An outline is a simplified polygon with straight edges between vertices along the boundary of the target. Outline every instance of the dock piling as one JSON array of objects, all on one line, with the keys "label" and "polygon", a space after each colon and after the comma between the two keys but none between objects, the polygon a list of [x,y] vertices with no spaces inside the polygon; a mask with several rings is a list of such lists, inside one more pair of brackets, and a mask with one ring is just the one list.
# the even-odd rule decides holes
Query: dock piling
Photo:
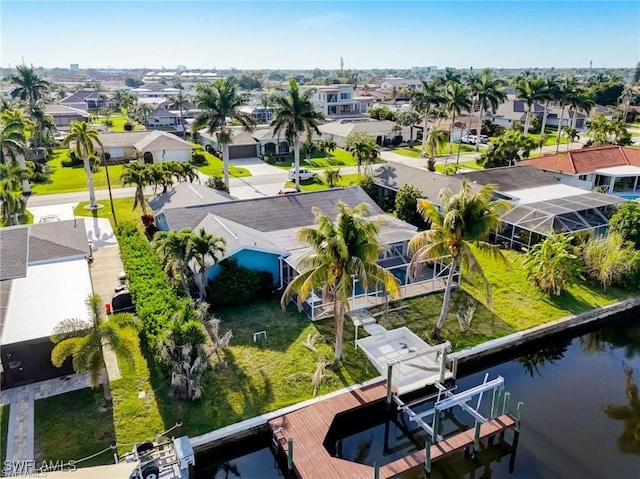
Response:
[{"label": "dock piling", "polygon": [[507,414],[509,409],[510,403],[510,398],[511,394],[509,392],[505,392],[504,395],[502,409],[502,415],[503,415]]},{"label": "dock piling", "polygon": [[378,463],[379,462],[374,462],[374,479],[379,479],[380,473],[380,467]]},{"label": "dock piling", "polygon": [[431,473],[431,442],[427,437],[425,444],[425,466],[424,464],[425,469],[426,477],[429,478]]},{"label": "dock piling", "polygon": [[293,469],[293,439],[289,439],[288,442],[288,451],[287,460],[288,470],[291,472]]},{"label": "dock piling", "polygon": [[473,446],[473,450],[474,454],[478,452],[479,451],[480,441],[481,424],[479,421],[475,421],[474,442]]},{"label": "dock piling", "polygon": [[515,431],[519,433],[521,425],[521,420],[522,408],[524,403],[522,402],[518,402],[517,405],[516,412],[516,416]]},{"label": "dock piling", "polygon": [[389,411],[392,405],[392,379],[393,365],[388,363],[387,368],[387,389],[386,400],[387,408]]}]

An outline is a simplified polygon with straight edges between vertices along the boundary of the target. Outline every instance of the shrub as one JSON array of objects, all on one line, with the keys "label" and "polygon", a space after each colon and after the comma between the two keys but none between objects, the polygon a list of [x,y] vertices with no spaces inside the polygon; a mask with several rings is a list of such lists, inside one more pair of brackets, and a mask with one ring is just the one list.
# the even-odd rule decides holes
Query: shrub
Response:
[{"label": "shrub", "polygon": [[371,198],[375,200],[377,195],[376,194],[377,189],[372,177],[368,175],[362,175],[358,180],[358,186],[364,190]]},{"label": "shrub", "polygon": [[275,156],[270,154],[268,155],[266,155],[264,159],[265,162],[271,165],[275,165],[277,161]]},{"label": "shrub", "polygon": [[637,282],[632,280],[640,263],[640,252],[633,249],[633,244],[625,241],[620,233],[610,232],[604,241],[590,240],[583,249],[583,257],[586,273],[606,288],[615,285],[623,285],[632,286],[632,289],[637,289]]},{"label": "shrub", "polygon": [[552,235],[528,250],[524,259],[523,266],[527,273],[527,278],[533,282],[544,293],[557,296],[561,295],[567,287],[575,284],[580,277],[580,264],[573,245],[574,236]]},{"label": "shrub", "polygon": [[418,227],[424,227],[424,220],[417,210],[417,202],[422,196],[422,192],[413,185],[407,184],[399,190],[395,198],[395,213],[398,218],[411,224]]},{"label": "shrub", "polygon": [[124,125],[124,130],[127,131],[132,131],[133,129],[133,124],[129,123],[131,122],[126,122]]},{"label": "shrub", "polygon": [[145,227],[145,234],[150,241],[158,230],[159,231],[155,223],[155,216],[151,214],[141,215],[142,222]]},{"label": "shrub", "polygon": [[108,119],[106,120],[105,121],[105,126],[108,127],[113,127],[113,121],[109,119]]},{"label": "shrub", "polygon": [[212,176],[206,181],[205,186],[209,187],[210,188],[222,191],[229,193],[229,191],[225,184],[224,180],[221,177],[217,176]]},{"label": "shrub", "polygon": [[192,157],[192,163],[198,165],[202,165],[207,163],[206,158],[203,152],[201,151],[197,151],[197,150],[193,152]]},{"label": "shrub", "polygon": [[611,218],[610,223],[610,227],[613,232],[620,233],[625,241],[629,241],[634,243],[636,249],[640,249],[640,201],[626,201]]},{"label": "shrub", "polygon": [[246,304],[256,300],[270,296],[273,290],[274,281],[272,273],[261,271],[254,271],[239,265],[234,258],[229,258],[219,263],[220,270],[218,275],[208,289],[207,294],[208,301],[214,306]]},{"label": "shrub", "polygon": [[181,302],[171,286],[163,269],[162,265],[152,247],[144,238],[133,222],[124,222],[119,225],[116,232],[121,252],[122,259],[129,283],[129,287],[136,309],[137,314],[143,325],[143,332],[146,342],[156,353],[155,360],[160,360],[157,348],[161,343],[170,321],[175,311],[179,310]]}]

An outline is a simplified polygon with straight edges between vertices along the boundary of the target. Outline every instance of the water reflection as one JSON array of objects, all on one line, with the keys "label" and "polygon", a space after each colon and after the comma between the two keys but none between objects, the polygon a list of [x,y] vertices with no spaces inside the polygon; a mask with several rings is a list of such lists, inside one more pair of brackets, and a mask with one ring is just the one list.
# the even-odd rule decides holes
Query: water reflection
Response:
[{"label": "water reflection", "polygon": [[552,365],[564,358],[565,355],[571,343],[571,339],[552,346],[545,347],[520,357],[515,360],[522,365],[529,376],[533,378],[535,373],[540,377],[542,377],[541,369],[547,365]]},{"label": "water reflection", "polygon": [[617,441],[618,446],[621,452],[628,454],[633,454],[640,455],[640,400],[638,387],[633,379],[633,368],[623,363],[625,379],[625,389],[628,405],[614,405],[610,404],[602,407],[605,414],[611,419],[624,421],[624,429]]}]

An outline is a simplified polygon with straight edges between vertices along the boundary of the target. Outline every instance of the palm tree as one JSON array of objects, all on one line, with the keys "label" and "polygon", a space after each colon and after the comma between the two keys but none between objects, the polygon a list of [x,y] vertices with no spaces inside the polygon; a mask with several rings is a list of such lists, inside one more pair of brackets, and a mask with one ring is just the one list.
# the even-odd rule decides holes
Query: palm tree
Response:
[{"label": "palm tree", "polygon": [[128,110],[128,116],[134,121],[138,122],[139,124],[146,125],[147,121],[147,117],[153,112],[155,108],[151,104],[145,103],[138,103],[140,104],[135,104],[132,108]]},{"label": "palm tree", "polygon": [[325,303],[333,303],[333,313],[336,329],[333,368],[337,367],[342,356],[343,333],[345,313],[350,307],[349,299],[353,293],[354,279],[358,280],[363,290],[367,291],[371,288],[382,289],[392,298],[398,298],[400,291],[395,275],[376,264],[385,247],[378,241],[379,227],[377,219],[368,217],[366,204],[361,204],[352,209],[339,201],[337,219],[333,220],[318,208],[313,208],[317,227],[302,228],[298,234],[299,239],[311,247],[311,251],[301,264],[304,269],[295,279],[288,284],[282,297],[281,304],[284,309],[289,301],[296,295],[299,309],[312,292],[322,290],[322,298]]},{"label": "palm tree", "polygon": [[623,363],[625,379],[625,395],[628,401],[628,405],[621,405],[609,404],[601,407],[605,414],[611,419],[623,421],[624,425],[623,431],[617,441],[620,451],[629,454],[640,454],[640,437],[638,433],[640,430],[640,404],[639,389],[633,378],[633,369],[629,366]]},{"label": "palm tree", "polygon": [[364,136],[356,139],[353,143],[349,145],[347,149],[358,162],[358,176],[360,176],[360,169],[363,164],[364,166],[365,174],[367,174],[369,167],[378,157],[380,153],[380,149],[373,138],[366,138]]},{"label": "palm tree", "polygon": [[146,204],[143,189],[152,183],[151,171],[147,166],[137,162],[133,162],[125,165],[121,177],[122,186],[131,185],[135,185],[136,189],[134,197],[134,202],[132,211],[139,206],[142,208],[143,215],[147,214]]},{"label": "palm tree", "polygon": [[52,131],[56,130],[55,122],[52,116],[45,112],[46,104],[41,100],[40,100],[30,108],[29,114],[35,125],[35,132],[36,146],[42,146],[46,145],[45,138],[49,139]]},{"label": "palm tree", "polygon": [[500,104],[504,102],[507,97],[503,80],[493,78],[489,69],[485,67],[480,76],[476,87],[477,91],[478,103],[480,107],[476,143],[476,151],[478,151],[482,132],[482,121],[484,112],[490,109],[495,113]]},{"label": "palm tree", "polygon": [[518,97],[523,100],[524,100],[527,105],[527,112],[525,118],[524,133],[529,134],[529,126],[532,108],[534,103],[540,98],[545,87],[545,80],[539,77],[531,75],[523,78],[516,82],[515,86],[518,93]]},{"label": "palm tree", "polygon": [[187,263],[187,258],[188,244],[193,234],[191,228],[185,228],[179,231],[158,232],[154,237],[153,245],[155,249],[160,255],[161,261],[165,266],[165,271],[170,277],[174,278],[178,277],[182,286],[186,297],[190,297],[190,291],[188,282],[189,270]]},{"label": "palm tree", "polygon": [[20,158],[24,159],[28,153],[26,135],[26,131],[30,121],[23,116],[21,110],[4,110],[0,117],[0,163],[6,163],[9,161],[20,161]]},{"label": "palm tree", "polygon": [[556,154],[559,150],[561,131],[562,133],[562,126],[566,106],[571,102],[575,95],[577,84],[575,77],[567,75],[566,74],[558,85],[557,96],[557,100],[561,108],[561,115],[558,122],[556,141]]},{"label": "palm tree", "polygon": [[485,285],[488,304],[492,302],[491,287],[476,257],[476,252],[487,255],[508,267],[509,263],[498,246],[487,242],[490,232],[501,229],[501,217],[509,208],[509,203],[504,200],[493,200],[496,185],[485,185],[474,193],[468,180],[464,179],[460,191],[455,194],[446,187],[441,190],[438,197],[439,207],[427,200],[422,199],[418,200],[418,211],[430,225],[430,229],[416,234],[409,243],[409,249],[412,253],[409,269],[411,275],[416,276],[426,261],[431,261],[447,256],[451,258],[441,313],[433,332],[434,339],[438,337],[445,323],[455,275],[459,274],[460,268],[469,275],[480,279]]},{"label": "palm tree", "polygon": [[595,105],[595,101],[592,96],[590,92],[582,88],[577,88],[574,95],[570,99],[569,104],[573,113],[571,123],[571,128],[575,129],[577,120],[577,112],[584,112],[587,117]]},{"label": "palm tree", "polygon": [[49,83],[38,76],[33,67],[28,67],[25,65],[18,65],[16,73],[12,74],[7,77],[7,81],[17,86],[11,91],[11,96],[27,102],[32,107],[40,100],[44,98],[49,88]]},{"label": "palm tree", "polygon": [[96,202],[92,176],[92,169],[89,158],[95,156],[95,146],[101,144],[98,132],[90,127],[87,122],[71,122],[69,132],[63,142],[64,147],[69,147],[72,142],[74,143],[73,150],[77,158],[82,158],[85,171],[87,177],[87,181],[90,197],[90,202],[89,209],[98,209]]},{"label": "palm tree", "polygon": [[324,172],[324,178],[330,188],[334,188],[339,183],[342,178],[342,176],[340,168],[327,168]]},{"label": "palm tree", "polygon": [[170,108],[177,109],[179,110],[181,122],[181,133],[183,137],[186,137],[186,127],[184,119],[184,111],[190,109],[191,105],[190,99],[181,92],[180,92],[175,96],[168,98]]},{"label": "palm tree", "polygon": [[325,153],[327,159],[329,159],[332,153],[336,150],[337,146],[337,144],[335,140],[331,139],[324,139],[326,140],[321,140],[319,144],[320,149]]},{"label": "palm tree", "polygon": [[434,82],[438,85],[444,88],[449,85],[456,84],[461,84],[462,78],[461,73],[454,69],[449,67],[448,66],[445,70],[435,77]]},{"label": "palm tree", "polygon": [[428,129],[428,121],[432,105],[439,105],[442,101],[441,89],[436,82],[430,82],[422,81],[422,89],[414,91],[411,100],[412,107],[424,116],[421,153],[421,157],[426,156],[426,140]]},{"label": "palm tree", "polygon": [[567,151],[569,151],[571,143],[578,140],[580,137],[578,133],[577,129],[571,126],[566,126],[563,128],[563,132],[567,139]]},{"label": "palm tree", "polygon": [[610,140],[609,135],[611,128],[610,122],[605,118],[603,114],[599,113],[594,115],[589,124],[587,132],[591,135],[592,145],[597,146],[601,145],[610,144]]},{"label": "palm tree", "polygon": [[283,132],[286,139],[294,145],[295,188],[300,191],[299,177],[300,157],[300,136],[304,133],[307,138],[312,138],[313,133],[320,135],[318,125],[325,120],[321,113],[317,112],[311,100],[314,90],[309,89],[301,93],[297,83],[293,78],[290,82],[290,88],[287,94],[273,97],[273,102],[276,109],[275,115],[271,123],[275,136]]},{"label": "palm tree", "polygon": [[306,162],[310,160],[311,156],[315,149],[315,145],[314,144],[311,140],[307,139],[307,140],[302,141],[300,145],[301,152],[305,154],[306,158]]},{"label": "palm tree", "polygon": [[228,120],[239,122],[245,130],[252,131],[256,124],[249,114],[241,111],[240,107],[247,104],[250,99],[248,95],[239,92],[236,78],[232,76],[226,79],[219,80],[212,84],[198,84],[195,103],[202,111],[195,120],[191,131],[197,131],[205,127],[210,135],[216,134],[218,144],[222,145],[224,178],[226,188],[229,189],[229,146],[233,141],[233,132],[227,125]]},{"label": "palm tree", "polygon": [[86,301],[89,317],[89,321],[73,318],[63,320],[54,328],[51,340],[55,345],[51,354],[51,360],[54,366],[61,367],[67,358],[72,358],[73,369],[77,372],[87,372],[91,387],[97,387],[101,377],[106,401],[111,401],[111,396],[108,377],[104,371],[105,367],[103,347],[108,346],[118,355],[129,362],[133,362],[133,356],[136,346],[129,335],[125,334],[126,328],[134,328],[139,331],[140,325],[139,320],[133,315],[126,313],[122,313],[111,315],[108,321],[104,319],[104,308],[100,296],[96,294],[90,294]]},{"label": "palm tree", "polygon": [[453,128],[454,130],[456,116],[459,116],[463,110],[469,110],[471,106],[471,101],[469,97],[469,90],[459,83],[448,83],[444,92],[444,105],[445,109],[452,118],[450,130],[450,148],[449,153],[453,153]]},{"label": "palm tree", "polygon": [[25,210],[26,202],[21,187],[24,179],[28,177],[26,170],[13,161],[12,163],[0,163],[0,208],[1,216],[5,224],[9,225],[18,223],[18,216]]},{"label": "palm tree", "polygon": [[186,262],[194,260],[198,267],[198,276],[199,280],[197,284],[199,291],[199,296],[200,300],[204,300],[206,295],[206,287],[207,283],[206,270],[209,266],[217,264],[219,259],[224,256],[226,243],[225,239],[206,232],[205,228],[201,228],[197,234],[193,234],[189,237],[186,248]]},{"label": "palm tree", "polygon": [[559,234],[553,234],[535,245],[528,251],[522,264],[527,273],[527,278],[533,282],[543,293],[558,296],[569,286],[577,281],[580,276],[580,261],[576,253],[576,248],[572,243],[574,236]]},{"label": "palm tree", "polygon": [[435,157],[437,152],[442,150],[448,141],[447,132],[443,129],[439,127],[434,125],[429,130],[427,137],[427,143],[429,151],[430,157],[428,161],[428,167],[429,171],[435,171],[436,158]]},{"label": "palm tree", "polygon": [[147,166],[149,177],[148,179],[150,184],[153,184],[154,188],[154,194],[156,194],[158,186],[163,185],[163,193],[166,193],[167,187],[172,183],[173,179],[173,174],[167,171],[164,167],[165,163],[160,163],[158,164],[152,164]]},{"label": "palm tree", "polygon": [[549,104],[558,100],[558,83],[557,79],[554,74],[550,76],[544,78],[544,86],[539,96],[538,100],[544,102],[544,106],[543,117],[541,127],[541,134],[545,134],[548,112]]}]

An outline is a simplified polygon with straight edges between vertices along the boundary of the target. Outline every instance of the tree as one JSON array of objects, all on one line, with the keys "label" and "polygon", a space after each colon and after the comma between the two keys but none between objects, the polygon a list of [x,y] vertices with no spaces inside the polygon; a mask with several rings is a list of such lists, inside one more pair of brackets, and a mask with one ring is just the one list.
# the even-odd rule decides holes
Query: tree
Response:
[{"label": "tree", "polygon": [[615,285],[633,284],[632,277],[640,264],[640,251],[634,250],[634,244],[626,241],[621,234],[611,230],[604,240],[598,240],[590,239],[583,249],[583,257],[586,274],[600,283],[605,288]]},{"label": "tree", "polygon": [[541,127],[541,134],[545,134],[548,114],[549,105],[553,102],[557,101],[559,95],[558,90],[558,83],[557,79],[554,74],[549,76],[545,77],[544,82],[544,86],[540,92],[539,100],[544,102],[544,106],[542,122]]},{"label": "tree", "polygon": [[640,250],[640,201],[626,201],[621,205],[616,213],[611,217],[609,225],[612,232],[619,233],[625,241],[631,242],[635,245],[635,249]]},{"label": "tree", "polygon": [[46,105],[44,101],[40,100],[30,107],[29,114],[35,125],[35,133],[34,137],[36,146],[40,147],[49,145],[49,146],[53,145],[51,136],[52,132],[56,131],[56,127],[55,122],[52,116],[45,112]]},{"label": "tree", "polygon": [[103,349],[106,345],[122,358],[130,362],[134,360],[133,356],[136,346],[125,330],[129,328],[140,329],[140,322],[136,317],[128,313],[121,313],[110,316],[109,321],[105,320],[104,309],[100,296],[96,294],[90,294],[86,301],[89,318],[88,322],[77,318],[65,319],[55,326],[51,340],[55,345],[51,353],[51,360],[54,366],[61,367],[67,358],[71,358],[74,371],[79,372],[87,372],[91,387],[97,387],[101,378],[106,401],[111,401],[111,395],[108,377],[105,370]]},{"label": "tree", "polygon": [[557,100],[561,109],[561,114],[558,123],[556,142],[556,154],[559,150],[560,138],[562,130],[565,110],[566,106],[571,103],[572,100],[575,96],[577,85],[575,77],[567,75],[565,75],[558,85],[557,94]]},{"label": "tree", "polygon": [[429,171],[435,171],[436,158],[435,157],[437,152],[443,150],[448,140],[447,132],[443,129],[437,126],[432,126],[429,130],[427,136],[426,141],[429,152],[430,157],[428,161],[428,167]]},{"label": "tree", "polygon": [[342,178],[341,170],[338,168],[327,168],[324,172],[324,178],[330,188],[334,188],[339,183]]},{"label": "tree", "polygon": [[143,85],[144,83],[143,81],[129,77],[125,79],[125,85],[128,87],[133,88],[137,88]]},{"label": "tree", "polygon": [[331,139],[325,139],[327,140],[322,140],[319,142],[319,146],[320,150],[324,152],[327,159],[329,159],[331,154],[336,150],[337,146],[337,144],[335,140]]},{"label": "tree", "polygon": [[580,265],[576,250],[572,243],[574,236],[561,234],[553,234],[528,250],[522,265],[527,273],[527,278],[533,282],[544,293],[557,296],[561,295],[565,289],[575,283],[580,277]]},{"label": "tree", "polygon": [[463,110],[469,110],[471,106],[471,101],[469,97],[469,90],[459,83],[449,83],[444,91],[444,106],[445,110],[451,118],[450,137],[450,146],[449,153],[453,153],[453,131],[454,129],[456,116],[459,116]]},{"label": "tree", "polygon": [[545,87],[545,83],[544,79],[532,75],[528,75],[516,82],[516,89],[518,93],[518,97],[523,100],[524,100],[527,105],[527,112],[525,118],[524,133],[529,134],[529,125],[531,114],[532,105],[543,96],[543,92]]},{"label": "tree", "polygon": [[420,116],[417,111],[412,110],[408,110],[399,112],[396,116],[396,122],[398,126],[403,127],[410,127],[410,134],[409,143],[410,147],[413,147],[413,133],[414,125],[420,120]]},{"label": "tree", "polygon": [[500,104],[507,100],[506,91],[502,80],[493,78],[489,69],[485,68],[482,72],[476,85],[478,102],[480,107],[476,143],[476,150],[478,152],[482,130],[482,120],[485,112],[490,109],[495,113]]},{"label": "tree", "polygon": [[422,192],[417,188],[411,184],[407,184],[400,188],[395,198],[395,216],[404,221],[418,227],[425,226],[421,216],[418,212],[417,205],[419,199],[423,197]]},{"label": "tree", "polygon": [[224,257],[226,243],[225,239],[206,232],[205,228],[201,228],[197,234],[190,235],[186,247],[186,262],[194,260],[197,266],[197,284],[199,291],[199,300],[204,300],[206,296],[206,287],[207,283],[206,270],[209,266],[217,264],[220,258]]},{"label": "tree", "polygon": [[373,288],[384,291],[392,298],[397,298],[400,294],[397,278],[376,263],[385,247],[378,241],[379,225],[377,220],[368,216],[366,204],[362,203],[354,208],[348,208],[344,203],[338,202],[338,216],[333,220],[318,208],[313,208],[317,227],[302,228],[297,235],[299,239],[310,246],[311,250],[301,264],[303,269],[297,277],[287,285],[282,297],[281,304],[284,309],[289,301],[297,294],[298,308],[302,309],[302,304],[314,291],[321,290],[323,302],[333,304],[333,312],[335,324],[335,350],[332,368],[337,368],[342,356],[343,333],[345,313],[350,307],[349,299],[353,293],[354,279],[358,281],[365,292]]},{"label": "tree", "polygon": [[308,160],[309,162],[312,153],[315,151],[315,144],[311,141],[309,140],[305,140],[301,142],[300,147],[301,152],[305,154],[307,162]]},{"label": "tree", "polygon": [[26,135],[26,130],[29,125],[29,120],[23,116],[21,110],[4,110],[0,116],[0,163],[7,163],[11,161],[17,162],[28,154]]},{"label": "tree", "polygon": [[360,169],[363,164],[364,166],[365,175],[370,173],[370,165],[379,157],[379,148],[373,136],[366,133],[357,133],[350,133],[345,140],[345,147],[347,151],[349,151],[358,162],[358,175],[360,175]]},{"label": "tree", "polygon": [[185,296],[190,297],[190,292],[188,280],[190,271],[188,267],[187,254],[189,241],[193,234],[191,228],[185,228],[179,231],[163,231],[156,233],[153,239],[153,245],[155,250],[159,253],[161,261],[165,266],[165,272],[172,278],[177,278],[182,286]]},{"label": "tree", "polygon": [[181,128],[181,133],[183,137],[186,137],[186,127],[184,119],[184,111],[190,109],[191,105],[190,99],[181,92],[180,92],[175,96],[168,98],[170,108],[177,109],[179,110],[181,122],[180,124]]},{"label": "tree", "polygon": [[317,112],[311,100],[314,90],[310,89],[301,92],[295,80],[291,80],[289,91],[284,95],[275,96],[273,100],[276,109],[274,118],[271,123],[275,135],[279,135],[283,133],[288,142],[294,144],[295,189],[300,190],[299,178],[300,158],[300,136],[304,133],[309,140],[314,133],[320,135],[318,125],[325,120],[321,113]]},{"label": "tree", "polygon": [[640,63],[639,61],[636,65],[633,76],[633,83],[639,83],[640,81]]},{"label": "tree", "polygon": [[508,166],[512,166],[524,157],[528,157],[531,150],[536,147],[536,142],[532,137],[514,129],[510,129],[502,135],[495,139],[476,161],[477,163],[482,165],[486,168],[492,168]]},{"label": "tree", "polygon": [[580,139],[580,136],[576,128],[570,126],[566,126],[563,128],[563,132],[567,139],[567,151],[569,151],[571,143]]},{"label": "tree", "polygon": [[432,110],[432,106],[438,106],[443,102],[441,90],[436,82],[430,82],[422,81],[422,89],[413,91],[411,102],[413,109],[414,109],[424,116],[422,142],[421,153],[421,157],[426,156],[426,141],[428,130],[428,122],[430,113]]},{"label": "tree", "polygon": [[216,134],[217,143],[222,145],[223,157],[223,167],[225,186],[229,189],[229,146],[233,141],[233,132],[227,124],[227,119],[239,122],[246,131],[253,131],[255,123],[251,116],[239,108],[248,103],[250,99],[248,95],[239,92],[235,77],[230,77],[226,79],[219,80],[212,84],[198,84],[195,103],[202,111],[196,118],[192,127],[192,131],[197,131],[205,127],[210,135]]},{"label": "tree", "polygon": [[504,200],[493,200],[496,185],[485,185],[474,192],[470,183],[464,178],[460,192],[455,193],[445,187],[441,190],[438,197],[439,207],[427,200],[421,198],[418,202],[418,211],[430,226],[428,230],[417,233],[408,244],[412,256],[409,267],[410,274],[415,277],[426,262],[449,256],[450,261],[441,313],[433,332],[433,337],[438,338],[446,320],[454,278],[461,270],[470,276],[479,279],[485,286],[488,305],[492,304],[492,294],[491,287],[476,257],[477,253],[483,254],[509,268],[509,262],[498,246],[487,242],[490,233],[501,228],[501,217],[509,208],[509,203]]},{"label": "tree", "polygon": [[222,321],[214,316],[209,314],[209,304],[203,301],[198,304],[195,313],[195,317],[204,324],[212,343],[211,346],[211,350],[217,355],[218,362],[222,362],[220,351],[228,348],[233,337],[232,331],[228,330],[223,334],[221,334],[221,327]]},{"label": "tree", "polygon": [[157,191],[158,186],[163,186],[163,193],[166,193],[168,188],[173,182],[173,175],[171,171],[165,168],[166,163],[155,164],[147,165],[148,175],[149,175],[148,180],[149,184],[153,184],[154,188],[154,195]]},{"label": "tree", "polygon": [[87,177],[87,181],[90,197],[90,209],[98,209],[96,202],[92,176],[92,168],[90,162],[90,158],[96,155],[95,145],[101,145],[98,132],[90,127],[89,123],[73,121],[70,125],[70,130],[63,142],[64,147],[70,147],[71,143],[74,143],[72,150],[77,158],[82,158],[85,171]]},{"label": "tree", "polygon": [[571,123],[571,128],[575,129],[577,120],[577,112],[584,112],[587,117],[595,105],[595,103],[590,92],[582,88],[577,88],[569,101],[569,104],[573,113]]},{"label": "tree", "polygon": [[28,68],[25,64],[16,66],[16,73],[12,74],[7,77],[8,82],[17,86],[11,92],[12,98],[19,98],[20,100],[28,102],[29,106],[32,107],[40,100],[44,98],[49,88],[49,83],[39,77],[32,66]]},{"label": "tree", "polygon": [[598,146],[610,144],[627,145],[631,143],[631,136],[622,120],[607,120],[600,112],[592,117],[587,130],[591,137],[589,146]]},{"label": "tree", "polygon": [[153,183],[151,171],[147,166],[137,162],[132,162],[125,165],[121,177],[122,186],[131,185],[135,185],[136,187],[134,198],[133,210],[139,206],[142,208],[143,215],[147,215],[146,203],[143,190],[145,187]]},{"label": "tree", "polygon": [[130,119],[141,124],[146,125],[148,116],[156,109],[151,104],[145,103],[135,103],[131,108],[127,110],[127,114]]},{"label": "tree", "polygon": [[18,224],[18,216],[23,213],[26,206],[26,202],[22,192],[22,183],[27,176],[27,171],[16,163],[0,163],[0,207],[1,217],[6,225]]}]

